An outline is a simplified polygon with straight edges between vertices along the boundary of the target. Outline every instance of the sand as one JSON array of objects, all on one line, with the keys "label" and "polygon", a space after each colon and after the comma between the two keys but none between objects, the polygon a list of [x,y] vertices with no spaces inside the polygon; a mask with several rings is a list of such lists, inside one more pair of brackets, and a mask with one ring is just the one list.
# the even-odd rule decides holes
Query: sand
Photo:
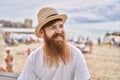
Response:
[{"label": "sand", "polygon": [[[99,46],[96,44],[94,44],[93,47],[93,49],[92,53],[87,53],[83,54],[85,57],[88,67],[91,77],[91,80],[120,80],[120,46],[119,48],[117,47],[113,47],[115,46],[110,47],[109,45],[105,45],[103,44]],[[40,43],[34,43],[27,45],[22,43],[17,45],[18,46],[6,46],[2,38],[0,38],[0,66],[5,68],[5,64],[4,59],[6,56],[5,50],[6,48],[10,48],[11,50],[11,52],[14,57],[14,65],[13,69],[14,73],[18,73],[18,75],[21,71],[25,63],[28,56],[29,55],[23,54],[20,53],[22,52],[28,48],[30,48],[32,50],[38,47],[39,45],[40,47]]]}]

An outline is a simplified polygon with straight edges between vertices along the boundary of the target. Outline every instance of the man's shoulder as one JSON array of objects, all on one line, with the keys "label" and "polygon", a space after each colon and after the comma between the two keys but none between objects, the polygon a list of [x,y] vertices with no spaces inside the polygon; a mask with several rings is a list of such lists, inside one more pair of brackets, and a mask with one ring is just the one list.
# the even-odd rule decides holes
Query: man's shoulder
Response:
[{"label": "man's shoulder", "polygon": [[38,47],[32,51],[31,50],[30,56],[36,56],[42,54],[42,46],[40,46]]},{"label": "man's shoulder", "polygon": [[72,55],[82,54],[81,50],[76,47],[73,45],[69,43],[67,44],[70,46],[70,50]]},{"label": "man's shoulder", "polygon": [[80,51],[79,49],[70,43],[67,43],[71,50]]}]

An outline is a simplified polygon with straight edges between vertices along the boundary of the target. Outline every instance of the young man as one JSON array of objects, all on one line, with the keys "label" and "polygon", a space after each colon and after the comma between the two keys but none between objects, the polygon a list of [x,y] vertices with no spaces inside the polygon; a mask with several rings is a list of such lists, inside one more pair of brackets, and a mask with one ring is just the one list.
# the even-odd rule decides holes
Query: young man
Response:
[{"label": "young man", "polygon": [[36,36],[44,39],[44,44],[32,52],[28,58],[28,59],[25,66],[18,79],[19,80],[76,80],[86,80],[90,79],[90,77],[85,60],[80,50],[73,46],[68,43],[67,42],[65,35],[64,26],[64,24],[67,18],[67,16],[63,14],[58,14],[58,13],[54,8],[48,7],[44,7],[46,8],[41,9],[38,14],[38,21],[39,23],[35,30]]}]

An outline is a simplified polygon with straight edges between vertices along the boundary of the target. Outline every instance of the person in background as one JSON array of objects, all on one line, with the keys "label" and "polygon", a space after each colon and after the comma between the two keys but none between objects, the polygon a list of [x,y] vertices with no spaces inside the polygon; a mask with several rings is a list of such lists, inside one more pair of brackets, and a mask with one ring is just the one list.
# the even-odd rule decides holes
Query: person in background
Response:
[{"label": "person in background", "polygon": [[4,32],[3,35],[4,41],[6,45],[9,45],[9,37],[7,32]]},{"label": "person in background", "polygon": [[57,10],[51,7],[45,7],[41,9],[38,14],[38,23],[39,23],[36,28],[35,31],[36,36],[40,38],[43,38],[44,42],[42,45],[33,51],[32,52],[28,57],[27,61],[18,79],[19,80],[56,80],[89,80],[90,78],[90,77],[86,62],[84,57],[80,50],[74,46],[70,45],[72,44],[67,43],[67,40],[65,36],[64,24],[67,18],[68,17],[64,14],[58,14]]},{"label": "person in background", "polygon": [[13,66],[13,57],[10,53],[10,49],[6,49],[7,57],[5,59],[6,64],[6,68],[7,72],[13,72],[13,68],[12,70]]},{"label": "person in background", "polygon": [[98,41],[98,45],[101,45],[101,38],[99,36]]},{"label": "person in background", "polygon": [[92,53],[93,45],[93,41],[91,40],[89,44],[90,48],[90,53]]}]

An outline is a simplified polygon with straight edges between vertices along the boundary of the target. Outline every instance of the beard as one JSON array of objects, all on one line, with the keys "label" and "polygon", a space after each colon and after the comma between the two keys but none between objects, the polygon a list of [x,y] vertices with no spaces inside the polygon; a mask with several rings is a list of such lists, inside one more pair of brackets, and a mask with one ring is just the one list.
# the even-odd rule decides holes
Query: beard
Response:
[{"label": "beard", "polygon": [[[46,33],[45,32],[44,40],[45,44],[44,49],[45,54],[44,59],[46,63],[50,66],[52,66],[54,64],[58,66],[59,66],[59,62],[62,60],[65,65],[69,60],[70,58],[70,51],[68,45],[66,43],[65,33],[63,31],[60,35],[59,33],[53,34],[53,36],[51,38],[47,37]],[[57,37],[61,37],[63,39],[61,40],[56,40]]]}]

